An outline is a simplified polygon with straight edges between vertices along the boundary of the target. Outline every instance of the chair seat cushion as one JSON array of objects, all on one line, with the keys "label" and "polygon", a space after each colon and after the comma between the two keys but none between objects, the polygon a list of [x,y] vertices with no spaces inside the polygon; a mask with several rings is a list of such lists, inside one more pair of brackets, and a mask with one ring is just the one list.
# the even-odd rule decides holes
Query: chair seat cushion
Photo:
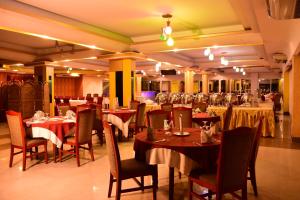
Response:
[{"label": "chair seat cushion", "polygon": [[124,179],[136,177],[143,176],[151,175],[154,174],[156,166],[152,165],[149,165],[143,162],[137,161],[136,159],[133,158],[131,159],[122,160],[121,163],[121,178]]},{"label": "chair seat cushion", "polygon": [[27,146],[35,146],[41,144],[45,142],[47,142],[47,140],[42,138],[34,138],[36,139],[31,138],[27,138],[26,140],[27,144]]},{"label": "chair seat cushion", "polygon": [[205,187],[214,188],[216,187],[217,181],[217,177],[216,172],[207,172],[207,174],[204,170],[200,169],[195,169],[193,170],[192,170],[189,177],[194,179],[194,182],[198,182],[201,185]]}]

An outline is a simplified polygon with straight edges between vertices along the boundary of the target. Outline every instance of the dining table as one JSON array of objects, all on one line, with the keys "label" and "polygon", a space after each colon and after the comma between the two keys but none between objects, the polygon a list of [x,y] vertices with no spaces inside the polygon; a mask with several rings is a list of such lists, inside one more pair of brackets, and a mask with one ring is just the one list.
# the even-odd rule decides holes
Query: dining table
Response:
[{"label": "dining table", "polygon": [[[249,127],[253,127],[260,117],[263,117],[262,132],[262,136],[267,137],[275,137],[275,116],[273,108],[273,103],[260,103],[256,106],[233,106],[232,114],[231,116],[229,129],[232,129],[243,126]],[[212,112],[221,117],[221,127],[223,127],[225,117],[226,113],[227,107],[223,106],[209,106],[207,110],[209,111],[207,112]]]},{"label": "dining table", "polygon": [[115,127],[116,127],[120,130],[121,130],[124,137],[128,138],[128,134],[129,124],[136,113],[136,110],[134,109],[125,108],[121,108],[119,109],[102,109],[103,117],[103,119],[109,122]]},{"label": "dining table", "polygon": [[34,120],[33,118],[25,119],[24,121],[27,127],[31,127],[32,129],[32,137],[35,138],[43,138],[51,141],[53,145],[53,150],[54,162],[56,162],[56,157],[57,149],[61,148],[65,134],[69,133],[70,131],[74,126],[76,122],[76,118],[72,119],[60,116],[56,116],[47,118],[44,117],[38,120]]},{"label": "dining table", "polygon": [[220,144],[220,134],[215,134],[211,142],[207,143],[201,143],[201,129],[197,128],[184,128],[183,132],[187,134],[178,134],[179,130],[173,129],[166,131],[162,129],[157,129],[153,130],[154,139],[148,138],[146,130],[139,133],[135,136],[134,147],[135,155],[135,159],[145,162],[151,165],[163,164],[167,164],[169,168],[169,199],[173,200],[174,196],[174,168],[176,168],[183,174],[188,175],[195,168],[211,169],[216,167],[218,151]]},{"label": "dining table", "polygon": [[220,121],[221,121],[221,120],[220,116],[214,115],[210,115],[209,113],[205,112],[200,112],[198,113],[193,113],[192,118],[193,122],[194,122],[200,125],[204,122],[208,122],[209,123],[211,122],[216,123]]}]

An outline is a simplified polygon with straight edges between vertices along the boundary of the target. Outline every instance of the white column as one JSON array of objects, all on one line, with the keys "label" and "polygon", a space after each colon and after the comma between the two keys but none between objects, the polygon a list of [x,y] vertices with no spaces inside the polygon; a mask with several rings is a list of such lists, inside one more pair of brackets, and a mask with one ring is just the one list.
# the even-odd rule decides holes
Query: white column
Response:
[{"label": "white column", "polygon": [[218,83],[218,88],[220,94],[221,92],[221,80],[219,80]]},{"label": "white column", "polygon": [[257,89],[259,89],[259,86],[258,73],[251,73],[250,78],[251,76],[251,94],[256,94]]}]

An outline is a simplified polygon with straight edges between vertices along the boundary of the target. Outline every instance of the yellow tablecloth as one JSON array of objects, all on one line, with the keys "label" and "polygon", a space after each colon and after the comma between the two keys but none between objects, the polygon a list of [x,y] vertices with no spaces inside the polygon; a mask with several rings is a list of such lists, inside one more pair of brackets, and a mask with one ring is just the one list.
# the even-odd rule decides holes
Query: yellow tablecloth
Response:
[{"label": "yellow tablecloth", "polygon": [[[254,127],[254,125],[258,119],[262,116],[264,116],[262,131],[262,135],[265,136],[269,136],[274,137],[275,135],[275,119],[274,115],[273,108],[272,106],[261,105],[258,107],[242,107],[234,106],[231,118],[230,127],[230,129],[232,129],[243,126],[252,127]],[[212,111],[219,115],[221,119],[221,127],[223,127],[224,121],[225,116],[227,108],[225,107],[221,107],[211,106],[213,107],[208,107],[208,111]]]}]

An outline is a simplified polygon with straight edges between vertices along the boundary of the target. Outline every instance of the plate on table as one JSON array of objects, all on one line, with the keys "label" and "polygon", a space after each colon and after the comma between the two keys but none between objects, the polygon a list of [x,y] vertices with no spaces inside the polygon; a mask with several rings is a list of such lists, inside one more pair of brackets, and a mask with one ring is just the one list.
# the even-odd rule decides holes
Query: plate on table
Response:
[{"label": "plate on table", "polygon": [[187,136],[191,134],[188,132],[174,132],[173,134],[177,136]]}]

